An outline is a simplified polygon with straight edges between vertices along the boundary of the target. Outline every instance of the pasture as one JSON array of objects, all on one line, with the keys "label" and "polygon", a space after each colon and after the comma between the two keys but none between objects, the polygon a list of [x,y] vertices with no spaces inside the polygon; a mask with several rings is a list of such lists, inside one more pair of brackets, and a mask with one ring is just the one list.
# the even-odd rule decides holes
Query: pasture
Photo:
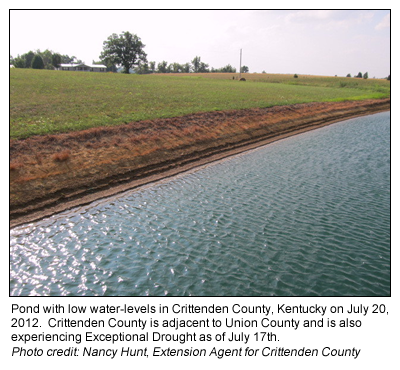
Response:
[{"label": "pasture", "polygon": [[241,74],[246,78],[246,82],[238,81],[238,74],[221,73],[193,74],[173,74],[131,75],[108,73],[92,73],[23,69],[12,68],[10,72],[10,138],[21,139],[36,135],[42,135],[81,130],[93,127],[122,125],[132,122],[161,118],[178,117],[193,113],[252,108],[259,108],[300,103],[390,98],[390,81],[379,79],[360,79],[341,77],[301,76],[295,79],[292,75],[254,74]]}]

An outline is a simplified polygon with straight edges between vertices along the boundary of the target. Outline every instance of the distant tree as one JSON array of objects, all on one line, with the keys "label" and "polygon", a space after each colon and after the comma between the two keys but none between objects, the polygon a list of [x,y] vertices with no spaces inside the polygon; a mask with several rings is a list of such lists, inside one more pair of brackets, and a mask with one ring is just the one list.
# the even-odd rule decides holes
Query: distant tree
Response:
[{"label": "distant tree", "polygon": [[267,71],[263,70],[262,73],[265,74],[266,72]]},{"label": "distant tree", "polygon": [[199,73],[208,73],[209,71],[208,66],[209,68],[209,65],[205,63],[201,62],[199,68]]},{"label": "distant tree", "polygon": [[212,68],[212,72],[219,73],[236,73],[236,68],[233,67],[229,64],[221,68],[216,69]]},{"label": "distant tree", "polygon": [[358,75],[354,77],[358,78],[362,78],[362,73],[360,72],[357,74]]},{"label": "distant tree", "polygon": [[46,50],[42,52],[39,50],[36,51],[36,54],[40,56],[42,58],[45,70],[46,69],[52,69],[54,68],[52,64],[52,58],[53,52],[47,49]]},{"label": "distant tree", "polygon": [[31,68],[32,66],[32,62],[35,56],[35,53],[33,51],[29,51],[28,53],[22,55],[22,56],[25,60],[25,68]]},{"label": "distant tree", "polygon": [[32,63],[31,67],[34,69],[43,69],[44,67],[44,63],[42,57],[39,55],[35,55],[32,61]]},{"label": "distant tree", "polygon": [[236,73],[236,68],[232,67],[229,63],[227,66],[223,67],[223,72],[232,73]]},{"label": "distant tree", "polygon": [[209,72],[209,70],[208,69],[209,65],[203,62],[201,62],[201,58],[198,56],[197,56],[191,61],[192,65],[192,71],[195,73],[202,73]]},{"label": "distant tree", "polygon": [[368,72],[365,72],[363,76],[364,79],[368,79]]},{"label": "distant tree", "polygon": [[[79,64],[83,63],[81,59],[79,59],[75,56],[61,55],[62,63],[65,64]],[[105,64],[103,60],[102,62],[104,64]]]},{"label": "distant tree", "polygon": [[[106,70],[107,72],[111,72],[115,73],[118,72],[118,68],[116,64],[111,63],[110,61],[102,60],[95,62],[93,59],[92,64],[99,64],[104,65],[106,66]],[[75,58],[74,56],[73,58]]]},{"label": "distant tree", "polygon": [[194,73],[198,73],[200,65],[201,59],[201,58],[197,56],[191,61],[192,65],[192,70]]},{"label": "distant tree", "polygon": [[110,35],[107,40],[103,42],[103,51],[100,55],[100,59],[112,64],[120,65],[124,67],[124,73],[130,73],[131,68],[138,66],[140,62],[147,62],[146,58],[147,56],[143,49],[145,46],[141,41],[141,39],[136,35],[129,32],[124,32],[119,35],[115,34]]},{"label": "distant tree", "polygon": [[169,71],[173,73],[178,73],[182,72],[182,66],[178,63],[171,63],[169,67]]},{"label": "distant tree", "polygon": [[186,63],[182,65],[182,72],[185,73],[190,73],[190,63]]},{"label": "distant tree", "polygon": [[298,78],[298,75],[296,74],[294,74],[294,78]]},{"label": "distant tree", "polygon": [[139,63],[139,65],[135,68],[135,72],[138,74],[147,74],[151,73],[149,66],[150,65],[146,62],[144,63]]},{"label": "distant tree", "polygon": [[241,69],[241,73],[248,73],[249,71],[249,70],[248,66],[242,66]]},{"label": "distant tree", "polygon": [[56,53],[55,52],[52,56],[52,64],[54,68],[59,68],[62,61],[61,56],[60,54]]},{"label": "distant tree", "polygon": [[160,73],[168,73],[169,71],[168,67],[168,63],[167,61],[163,61],[159,63],[158,62],[157,68],[157,72]]},{"label": "distant tree", "polygon": [[61,55],[61,63],[64,64],[70,64],[75,63],[73,62],[77,59],[76,58],[75,56],[71,56],[71,57],[67,55]]},{"label": "distant tree", "polygon": [[351,79],[351,74],[349,72],[349,75],[348,73],[346,77],[350,77]]},{"label": "distant tree", "polygon": [[25,59],[22,57],[18,55],[17,57],[13,59],[13,64],[15,68],[25,68]]},{"label": "distant tree", "polygon": [[390,80],[390,73],[387,78],[387,80],[391,81]]},{"label": "distant tree", "polygon": [[[47,49],[44,51],[36,50],[36,52],[30,51],[24,54],[20,55],[13,59],[13,65],[18,68],[32,68],[32,63],[35,55],[41,56],[43,63],[43,68],[47,69],[51,69],[56,68],[62,63],[82,63],[82,61],[77,59],[75,56],[71,57],[67,55],[62,55],[58,53],[54,53],[53,51]],[[10,60],[11,62],[11,55]]]},{"label": "distant tree", "polygon": [[151,61],[150,63],[149,61],[149,69],[150,73],[155,73],[156,71],[155,61]]},{"label": "distant tree", "polygon": [[118,71],[118,67],[114,64],[106,64],[103,60],[102,64],[106,66],[106,71],[109,72],[117,73]]}]

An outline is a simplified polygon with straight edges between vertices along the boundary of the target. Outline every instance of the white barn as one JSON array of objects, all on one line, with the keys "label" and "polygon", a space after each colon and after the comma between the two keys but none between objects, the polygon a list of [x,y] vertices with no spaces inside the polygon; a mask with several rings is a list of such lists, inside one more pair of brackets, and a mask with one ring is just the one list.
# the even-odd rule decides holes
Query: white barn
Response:
[{"label": "white barn", "polygon": [[70,71],[75,71],[94,72],[106,72],[107,67],[104,65],[90,64],[86,64],[83,63],[79,64],[60,64],[60,66],[57,70]]}]

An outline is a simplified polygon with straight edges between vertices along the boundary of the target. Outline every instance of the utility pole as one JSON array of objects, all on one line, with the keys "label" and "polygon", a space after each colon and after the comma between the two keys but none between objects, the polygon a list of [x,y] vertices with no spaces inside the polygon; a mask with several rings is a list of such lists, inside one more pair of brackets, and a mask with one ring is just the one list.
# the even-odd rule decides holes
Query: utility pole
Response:
[{"label": "utility pole", "polygon": [[240,49],[240,64],[239,77],[239,81],[241,78],[241,71],[242,57],[242,49]]}]

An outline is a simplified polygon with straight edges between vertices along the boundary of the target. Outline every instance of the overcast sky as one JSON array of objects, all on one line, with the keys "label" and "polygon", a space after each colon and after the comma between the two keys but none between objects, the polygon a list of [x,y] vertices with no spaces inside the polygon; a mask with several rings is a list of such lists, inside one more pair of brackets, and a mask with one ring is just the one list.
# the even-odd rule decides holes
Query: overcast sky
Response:
[{"label": "overcast sky", "polygon": [[197,56],[211,67],[218,68],[230,64],[239,69],[239,52],[243,49],[242,65],[248,65],[250,72],[289,73],[339,76],[368,72],[369,77],[386,77],[390,72],[390,12],[377,10],[242,10],[165,10],[161,11],[151,10],[11,10],[10,15],[10,53],[13,57],[30,51],[49,49],[62,54],[73,55],[87,63],[98,60],[103,47],[103,43],[111,34],[126,31],[137,34],[145,45],[148,61],[187,63]]}]

